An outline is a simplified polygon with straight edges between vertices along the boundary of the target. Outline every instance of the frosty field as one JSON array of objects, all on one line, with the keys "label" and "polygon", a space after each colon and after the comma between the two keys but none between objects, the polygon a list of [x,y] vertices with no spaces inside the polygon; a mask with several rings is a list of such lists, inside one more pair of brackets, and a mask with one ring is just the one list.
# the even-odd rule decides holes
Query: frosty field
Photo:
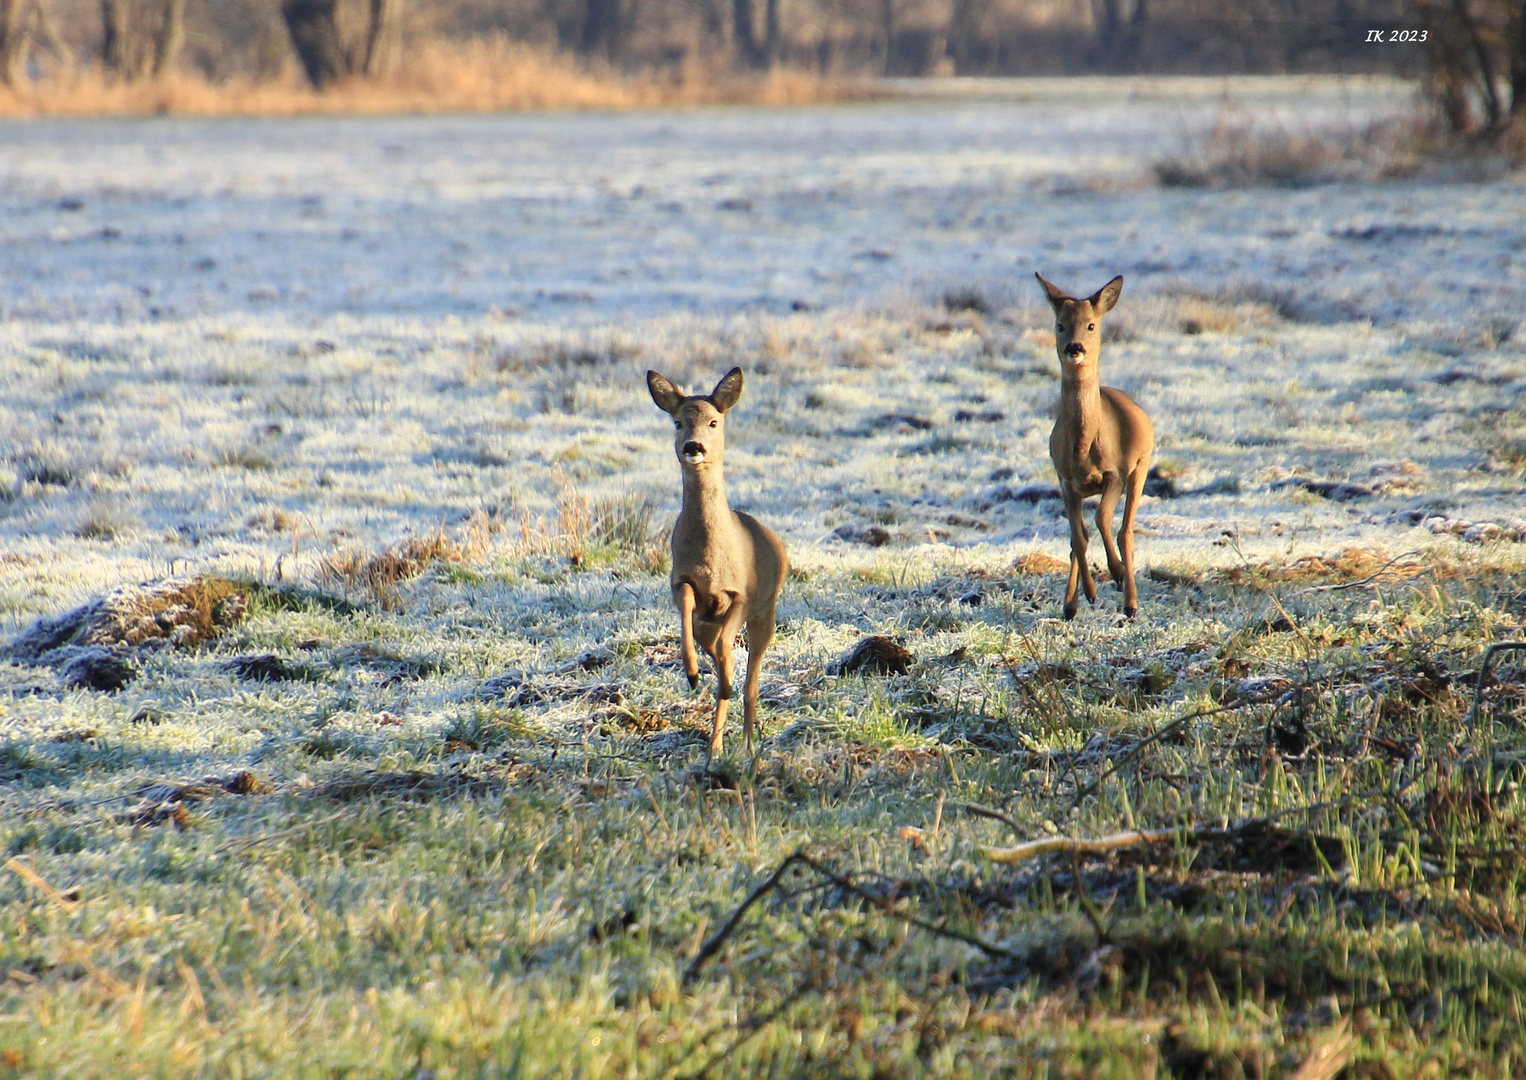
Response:
[{"label": "frosty field", "polygon": [[[54,650],[11,648],[0,676],[0,1075],[138,1076],[1290,1075],[1324,1048],[1358,1076],[1507,1075],[1526,1052],[1521,882],[1524,653],[1502,653],[1474,706],[1484,647],[1522,637],[1526,585],[1526,182],[1440,167],[1418,179],[1205,190],[1160,186],[1150,166],[1226,125],[1280,132],[1355,128],[1409,108],[1409,88],[1382,80],[1179,80],[976,85],[923,98],[813,109],[390,119],[38,121],[0,127],[0,641],[127,585],[221,581],[204,611]],[[691,694],[679,668],[664,541],[679,495],[670,424],[646,396],[647,367],[704,390],[735,363],[748,380],[727,437],[730,497],[781,533],[794,566],[763,681],[764,743],[754,770],[734,756],[704,768],[712,677]],[[1067,536],[1046,448],[1059,372],[1034,270],[1079,292],[1125,275],[1101,370],[1156,418],[1158,475],[1139,517],[1141,617],[1125,623],[1111,586],[1071,624],[1059,619]],[[1001,865],[976,846],[1174,826],[1176,844]],[[893,636],[912,653],[904,674],[839,673],[833,664],[866,633]],[[707,952],[701,946],[780,861],[801,847],[811,856]],[[82,653],[117,663],[118,689],[93,688]]]}]

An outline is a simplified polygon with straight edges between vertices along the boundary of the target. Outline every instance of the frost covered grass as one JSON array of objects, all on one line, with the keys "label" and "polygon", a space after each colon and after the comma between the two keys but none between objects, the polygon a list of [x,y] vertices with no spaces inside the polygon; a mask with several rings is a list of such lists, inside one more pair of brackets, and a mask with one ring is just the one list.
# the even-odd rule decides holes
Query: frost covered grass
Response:
[{"label": "frost covered grass", "polygon": [[[1163,144],[1219,106],[1162,98],[920,103],[789,113],[446,122],[443,135],[409,122],[144,126],[130,143],[93,124],[26,127],[3,152],[0,518],[0,766],[0,1071],[81,1076],[1289,1075],[1321,1048],[1360,1075],[1512,1074],[1522,1052],[1523,654],[1498,654],[1474,709],[1482,653],[1526,622],[1525,332],[1519,330],[1521,188],[1507,180],[1200,194],[1129,185]],[[699,386],[735,362],[748,376],[727,440],[731,497],[785,537],[793,566],[763,680],[760,758],[703,763],[712,679],[691,694],[681,673],[662,536],[678,502],[670,430],[640,380],[649,365]],[[1031,270],[1080,288],[1127,276],[1101,366],[1156,418],[1159,469],[1140,517],[1141,615],[1122,622],[1114,589],[1069,624],[1059,618],[1066,545],[1046,447],[1058,372]],[[978,852],[1037,837],[1181,827],[1180,842],[1004,866]],[[828,673],[868,633],[897,638],[912,654],[906,674]],[[822,869],[800,865],[719,937],[742,899],[802,846]],[[1293,87],[1278,107],[1330,108],[1329,90]],[[1078,129],[1120,140],[1063,161]]]}]

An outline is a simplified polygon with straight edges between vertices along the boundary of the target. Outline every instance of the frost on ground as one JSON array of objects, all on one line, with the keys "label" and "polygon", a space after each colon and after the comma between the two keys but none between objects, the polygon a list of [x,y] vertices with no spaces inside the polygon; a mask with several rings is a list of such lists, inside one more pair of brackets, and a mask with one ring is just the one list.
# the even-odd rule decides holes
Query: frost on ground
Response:
[{"label": "frost on ground", "polygon": [[[1380,694],[1318,738],[1360,757],[1396,722],[1387,702],[1426,699],[1455,721],[1465,709],[1460,671],[1486,642],[1518,630],[1526,515],[1526,187],[1514,180],[1200,192],[1154,187],[1150,161],[1233,111],[1283,128],[1360,123],[1407,107],[1396,84],[1287,81],[1028,84],[1021,92],[790,111],[751,109],[615,116],[15,123],[0,147],[0,638],[15,643],[0,674],[0,809],[13,852],[97,898],[119,872],[124,896],[182,911],[181,884],[211,873],[219,906],[258,892],[258,987],[302,986],[312,1033],[339,1032],[355,986],[403,987],[431,962],[449,977],[393,1000],[386,1033],[433,1016],[517,1015],[534,1042],[532,995],[588,989],[580,956],[640,921],[624,903],[677,912],[660,948],[563,1011],[542,1059],[618,1071],[585,1040],[602,1023],[660,1048],[637,1009],[676,1009],[672,974],[753,872],[800,842],[880,833],[945,790],[974,802],[1008,791],[1023,827],[1110,831],[1145,815],[1238,814],[1371,787],[1365,774],[1255,791],[1211,774],[1243,767],[1266,783],[1262,714],[1232,735],[1207,727],[1130,796],[1106,790],[1065,819],[1082,767],[1103,773],[1111,741],[1214,694],[1285,703],[1315,687],[1311,656],[1333,665],[1328,694]],[[701,759],[707,700],[682,688],[661,538],[678,502],[669,426],[645,394],[644,368],[705,387],[734,363],[748,380],[727,441],[730,495],[784,536],[795,567],[763,682],[767,766],[758,804],[718,779],[722,827],[678,776]],[[1120,625],[1113,589],[1069,626],[1058,621],[1066,536],[1046,447],[1059,372],[1034,271],[1077,291],[1126,275],[1101,367],[1156,419],[1157,473],[1139,519],[1142,619]],[[175,1058],[176,1015],[243,1014],[238,991],[187,990],[230,947],[144,918],[157,960],[113,944],[80,959],[63,929],[17,985],[74,963],[126,1010],[140,973],[165,984],[163,1071],[216,1058]],[[312,930],[371,942],[378,960],[278,957],[297,878],[343,909],[348,889],[418,905],[463,939],[443,944],[384,904]],[[654,807],[684,890],[635,877],[619,897],[584,878],[583,814],[609,814],[597,872],[619,880],[644,858],[622,821]],[[864,634],[887,634],[910,651],[888,680],[838,673]],[[469,925],[478,874],[498,875],[512,852],[514,899]],[[503,979],[483,1002],[437,1000],[485,972]],[[511,829],[466,800],[410,817],[401,807],[489,795]],[[708,1025],[744,1007],[715,989],[694,1015]],[[246,849],[294,860],[257,886]],[[861,864],[900,874],[911,855],[874,847]],[[1420,636],[1448,655],[1452,672],[1415,667]],[[364,1063],[372,1046],[352,1023],[333,1044]],[[345,883],[367,852],[389,852],[365,887]],[[375,796],[389,809],[313,817]],[[250,1047],[275,1037],[248,1013]],[[25,1060],[63,1062],[32,1041]]]}]

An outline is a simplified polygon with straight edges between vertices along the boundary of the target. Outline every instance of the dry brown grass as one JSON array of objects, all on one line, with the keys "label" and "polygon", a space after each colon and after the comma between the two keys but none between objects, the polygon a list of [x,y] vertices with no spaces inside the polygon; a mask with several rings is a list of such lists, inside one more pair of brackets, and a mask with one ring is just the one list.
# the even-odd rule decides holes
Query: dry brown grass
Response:
[{"label": "dry brown grass", "polygon": [[447,536],[442,528],[429,535],[408,537],[379,552],[369,553],[353,550],[336,551],[321,558],[317,570],[318,579],[326,585],[342,588],[347,597],[356,591],[367,595],[389,609],[399,601],[398,585],[421,575],[436,562],[461,565],[481,557],[487,544],[471,529],[460,539]]},{"label": "dry brown grass", "polygon": [[498,38],[458,42],[430,42],[418,46],[398,73],[384,78],[347,80],[319,92],[297,81],[256,82],[243,79],[217,83],[184,72],[150,82],[126,84],[108,78],[98,66],[59,71],[19,89],[0,88],[0,116],[93,115],[287,116],[317,114],[373,114],[558,110],[623,109],[720,104],[803,105],[865,95],[861,87],[829,81],[808,73],[780,70],[758,75],[739,75],[696,68],[675,74],[652,73],[631,77],[586,66],[566,55]]},{"label": "dry brown grass", "polygon": [[1258,127],[1238,113],[1226,110],[1210,133],[1186,151],[1157,159],[1153,167],[1157,181],[1164,187],[1213,188],[1238,188],[1264,186],[1301,187],[1340,181],[1363,181],[1416,175],[1428,162],[1455,149],[1440,133],[1428,113],[1376,121],[1357,128],[1334,131],[1294,130]]},{"label": "dry brown grass", "polygon": [[1343,584],[1380,576],[1385,582],[1409,579],[1428,572],[1435,575],[1439,566],[1433,562],[1429,565],[1414,558],[1398,557],[1368,548],[1349,546],[1336,553],[1304,556],[1289,562],[1268,562],[1227,568],[1219,572],[1218,577],[1226,583],[1263,588],[1272,583],[1308,584],[1313,583]]},{"label": "dry brown grass", "polygon": [[1043,552],[1034,551],[1021,556],[1014,561],[1011,569],[1014,574],[1031,575],[1065,574],[1070,570],[1068,560],[1061,559]]}]

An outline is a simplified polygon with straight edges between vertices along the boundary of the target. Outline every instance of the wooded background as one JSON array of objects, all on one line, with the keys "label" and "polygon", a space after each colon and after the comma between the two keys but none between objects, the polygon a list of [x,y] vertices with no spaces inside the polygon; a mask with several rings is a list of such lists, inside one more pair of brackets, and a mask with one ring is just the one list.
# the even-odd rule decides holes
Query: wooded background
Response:
[{"label": "wooded background", "polygon": [[[130,83],[188,70],[212,81],[304,79],[318,90],[344,80],[387,77],[424,44],[501,40],[576,55],[588,66],[612,73],[672,73],[674,77],[781,68],[833,76],[1022,75],[1088,73],[1391,72],[1427,76],[1434,96],[1454,130],[1501,131],[1525,112],[1526,88],[1526,0],[1013,0],[0,0],[0,82],[13,87],[46,77],[52,71],[97,64],[108,78]],[[1425,42],[1369,42],[1371,31],[1425,30]]]}]

